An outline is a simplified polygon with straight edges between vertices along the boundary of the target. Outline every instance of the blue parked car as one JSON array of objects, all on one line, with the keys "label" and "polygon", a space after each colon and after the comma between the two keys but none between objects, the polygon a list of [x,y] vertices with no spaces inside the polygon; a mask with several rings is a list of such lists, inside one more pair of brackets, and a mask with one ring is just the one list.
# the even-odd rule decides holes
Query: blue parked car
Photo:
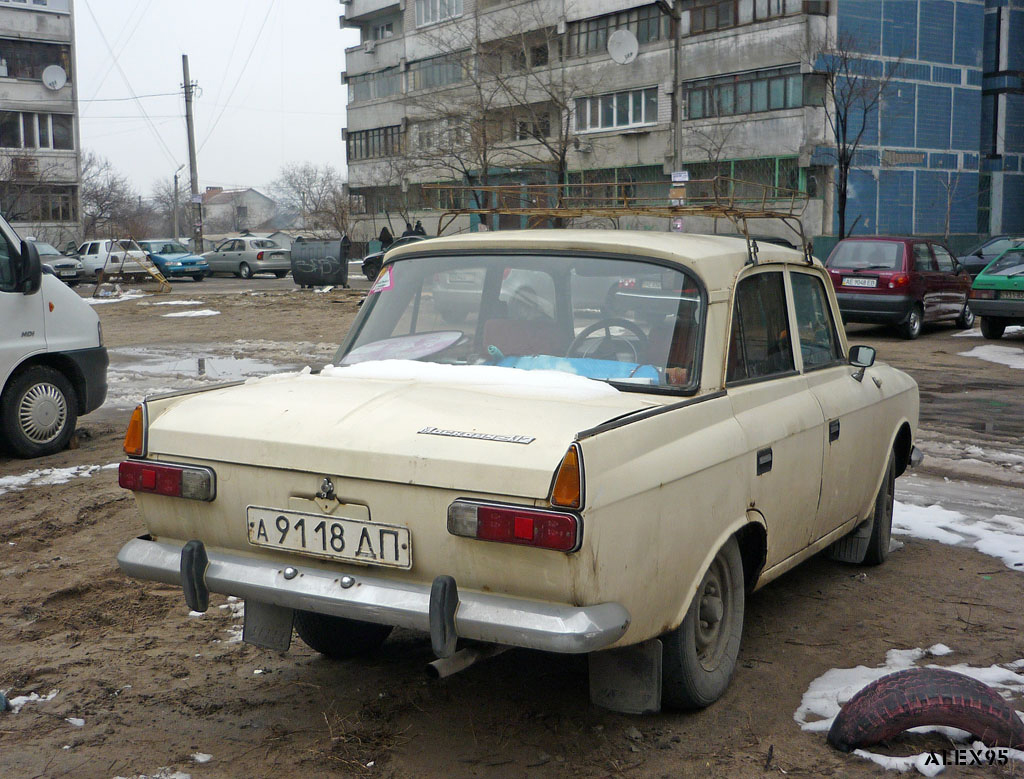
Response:
[{"label": "blue parked car", "polygon": [[209,272],[209,266],[206,260],[190,252],[184,245],[171,239],[155,239],[138,242],[165,278],[185,276],[190,276],[196,281],[202,281]]}]

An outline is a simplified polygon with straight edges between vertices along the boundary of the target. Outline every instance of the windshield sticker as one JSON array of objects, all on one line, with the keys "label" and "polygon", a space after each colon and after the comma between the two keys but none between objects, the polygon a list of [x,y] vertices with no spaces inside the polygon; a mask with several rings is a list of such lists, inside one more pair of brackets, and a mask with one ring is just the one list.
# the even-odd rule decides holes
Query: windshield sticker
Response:
[{"label": "windshield sticker", "polygon": [[374,294],[392,289],[393,285],[393,266],[387,266],[382,271],[367,294]]},{"label": "windshield sticker", "polygon": [[535,437],[519,435],[506,435],[448,430],[439,429],[435,427],[426,427],[418,431],[418,434],[423,434],[491,441],[520,444],[528,445],[534,441]]}]

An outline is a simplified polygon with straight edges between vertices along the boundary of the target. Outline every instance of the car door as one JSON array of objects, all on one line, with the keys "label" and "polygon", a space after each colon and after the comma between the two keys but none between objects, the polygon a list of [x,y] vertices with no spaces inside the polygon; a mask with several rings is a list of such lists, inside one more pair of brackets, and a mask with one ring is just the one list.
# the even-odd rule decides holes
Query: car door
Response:
[{"label": "car door", "polygon": [[929,243],[924,241],[914,242],[913,250],[914,271],[912,289],[923,305],[923,320],[932,321],[942,316],[943,308],[944,282],[943,276],[939,272]]},{"label": "car door", "polygon": [[881,397],[881,389],[870,381],[857,381],[852,375],[856,372],[848,365],[837,325],[838,312],[832,306],[823,279],[812,270],[789,269],[794,326],[799,346],[798,353],[808,388],[820,407],[824,420],[823,435],[818,443],[822,459],[822,481],[816,516],[807,541],[814,542],[857,515],[874,490],[874,480],[881,466],[872,455],[872,448],[878,440],[872,418],[872,410]]},{"label": "car door", "polygon": [[751,475],[749,505],[763,515],[767,527],[768,545],[766,565],[770,567],[800,552],[807,544],[816,518],[822,471],[823,415],[803,376],[797,372],[794,359],[783,271],[759,268],[738,282],[734,296],[726,384],[735,417],[743,432]]},{"label": "car door", "polygon": [[4,235],[0,235],[0,388],[12,371],[26,356],[46,351],[44,319],[44,295],[40,293],[26,295],[14,288],[15,275],[14,266],[17,256],[14,248]]},{"label": "car door", "polygon": [[208,263],[212,271],[225,272],[232,271],[233,273],[234,268],[230,261],[230,250],[234,242],[230,239],[224,241],[216,247],[208,259]]},{"label": "car door", "polygon": [[969,279],[960,272],[956,262],[949,251],[941,244],[931,244],[938,271],[941,276],[943,289],[943,317],[948,318],[953,318],[959,315],[966,304],[970,285]]}]

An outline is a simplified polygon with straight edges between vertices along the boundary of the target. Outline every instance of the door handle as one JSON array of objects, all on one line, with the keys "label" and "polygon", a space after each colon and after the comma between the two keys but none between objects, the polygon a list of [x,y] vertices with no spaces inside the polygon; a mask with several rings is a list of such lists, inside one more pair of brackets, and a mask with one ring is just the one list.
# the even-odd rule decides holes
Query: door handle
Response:
[{"label": "door handle", "polygon": [[770,471],[771,471],[773,463],[773,454],[772,449],[768,447],[757,452],[756,463],[756,475],[761,475]]},{"label": "door handle", "polygon": [[840,419],[834,419],[829,422],[829,443],[836,441],[840,435]]}]

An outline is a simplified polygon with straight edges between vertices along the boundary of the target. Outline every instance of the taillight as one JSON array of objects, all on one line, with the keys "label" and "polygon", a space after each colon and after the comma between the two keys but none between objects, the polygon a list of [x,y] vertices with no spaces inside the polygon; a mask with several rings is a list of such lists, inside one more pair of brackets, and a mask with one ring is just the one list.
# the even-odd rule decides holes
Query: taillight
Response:
[{"label": "taillight", "polygon": [[970,298],[975,299],[994,299],[996,296],[995,290],[972,289],[970,292]]},{"label": "taillight", "polygon": [[262,251],[258,252],[256,257],[257,261],[262,261],[264,257],[264,253],[265,252]]},{"label": "taillight", "polygon": [[141,456],[145,454],[145,417],[143,405],[137,405],[133,411],[130,420],[125,436],[123,444],[123,449],[126,454],[133,456]]},{"label": "taillight", "polygon": [[215,481],[214,472],[208,468],[196,466],[182,466],[134,460],[127,460],[119,464],[119,486],[129,490],[203,501],[212,501],[215,496]]},{"label": "taillight", "polygon": [[905,274],[898,274],[890,279],[888,286],[890,289],[894,289],[909,286],[910,280],[909,276]]},{"label": "taillight", "polygon": [[511,505],[493,504],[461,500],[456,500],[448,507],[447,530],[454,535],[482,540],[516,544],[567,552],[575,551],[579,547],[582,533],[581,520],[573,514]]},{"label": "taillight", "polygon": [[553,481],[550,501],[554,506],[577,509],[581,508],[583,503],[582,459],[578,444],[572,444],[568,450],[562,460]]}]

